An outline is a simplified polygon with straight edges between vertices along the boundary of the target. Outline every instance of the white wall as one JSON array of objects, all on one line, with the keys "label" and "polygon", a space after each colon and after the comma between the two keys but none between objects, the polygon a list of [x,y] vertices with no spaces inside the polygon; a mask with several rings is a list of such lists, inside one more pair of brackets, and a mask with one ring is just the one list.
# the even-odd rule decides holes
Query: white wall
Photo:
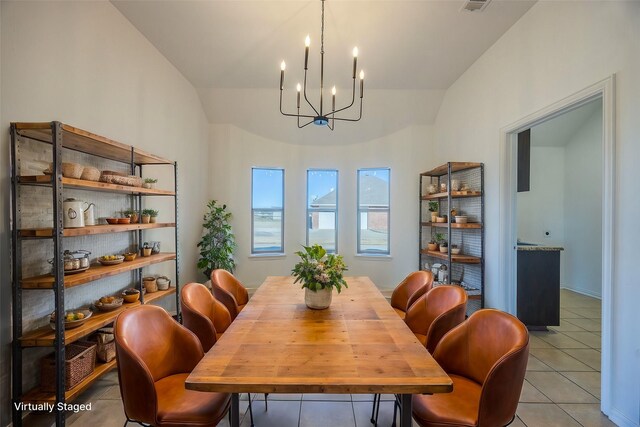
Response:
[{"label": "white wall", "polygon": [[640,180],[640,171],[637,166],[640,150],[637,137],[640,132],[640,82],[637,78],[640,73],[640,2],[553,2],[537,3],[451,86],[446,94],[436,122],[437,160],[442,161],[462,157],[485,162],[486,214],[486,281],[487,305],[505,309],[506,283],[499,283],[499,205],[500,129],[616,73],[616,195],[614,223],[614,269],[612,304],[612,379],[610,416],[620,425],[638,425],[640,413],[640,347],[636,323],[628,320],[635,318],[640,292],[637,282],[637,243],[640,239],[640,229],[637,225],[637,214],[640,210],[640,200],[637,196],[637,184]]},{"label": "white wall", "polygon": [[208,127],[198,96],[189,82],[108,2],[2,2],[1,6],[1,124],[0,151],[2,200],[0,209],[1,275],[1,311],[2,339],[1,346],[2,386],[0,390],[1,414],[0,425],[6,425],[11,415],[10,407],[9,372],[10,362],[8,358],[9,340],[7,329],[11,324],[9,303],[5,297],[11,294],[8,270],[9,226],[8,220],[9,204],[9,121],[44,121],[59,120],[178,161],[180,166],[179,182],[181,227],[180,232],[182,281],[193,280],[197,277],[195,241],[200,237],[199,225],[206,197],[208,146]]},{"label": "white wall", "polygon": [[602,110],[600,107],[568,142],[565,148],[564,211],[564,222],[565,226],[564,241],[565,250],[562,255],[564,274],[563,286],[601,299],[602,290],[602,217]]},{"label": "white wall", "polygon": [[[532,141],[530,167],[530,191],[518,192],[517,197],[518,237],[525,242],[541,243],[547,245],[561,245],[564,241],[564,181],[565,151],[564,147],[536,147],[532,145],[535,140],[534,127],[531,137]],[[544,235],[546,231],[550,232],[549,236]]]},{"label": "white wall", "polygon": [[[305,242],[306,169],[311,168],[333,168],[339,170],[339,231],[338,252],[343,255],[349,268],[348,275],[368,275],[381,289],[391,289],[410,272],[418,269],[418,173],[436,166],[431,159],[432,126],[413,126],[372,141],[342,145],[297,145],[271,140],[231,125],[211,125],[211,197],[227,204],[234,216],[233,227],[238,245],[236,256],[238,266],[236,274],[247,286],[256,287],[269,275],[288,275],[298,258],[292,253],[299,250]],[[391,167],[391,258],[356,257],[356,170],[365,167]],[[250,220],[251,166],[280,167],[285,168],[285,257],[258,258],[249,256],[251,251]],[[357,124],[345,124],[352,127],[351,132],[358,133]],[[296,126],[293,122],[285,121],[285,126]]]}]

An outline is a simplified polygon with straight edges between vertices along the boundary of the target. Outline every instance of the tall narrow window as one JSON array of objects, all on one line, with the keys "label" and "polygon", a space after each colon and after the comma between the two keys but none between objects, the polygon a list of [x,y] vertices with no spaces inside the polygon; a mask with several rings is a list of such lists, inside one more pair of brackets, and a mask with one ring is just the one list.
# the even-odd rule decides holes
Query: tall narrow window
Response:
[{"label": "tall narrow window", "polygon": [[284,170],[271,168],[252,168],[252,254],[279,254],[284,252]]},{"label": "tall narrow window", "polygon": [[337,229],[338,177],[338,170],[325,170],[313,169],[307,171],[307,228],[306,237],[307,245],[320,244],[329,252],[336,253],[337,249]]},{"label": "tall narrow window", "polygon": [[390,169],[386,168],[358,169],[358,180],[357,253],[365,255],[390,255],[390,250],[389,230],[390,226]]}]

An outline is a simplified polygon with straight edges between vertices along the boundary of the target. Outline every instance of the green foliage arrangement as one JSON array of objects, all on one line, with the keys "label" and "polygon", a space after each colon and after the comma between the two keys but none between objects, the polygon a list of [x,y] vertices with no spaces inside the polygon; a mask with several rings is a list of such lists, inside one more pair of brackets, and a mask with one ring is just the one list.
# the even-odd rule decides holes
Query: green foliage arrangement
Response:
[{"label": "green foliage arrangement", "polygon": [[233,257],[233,253],[236,246],[234,234],[233,235],[230,223],[232,215],[227,209],[226,204],[218,205],[216,200],[212,200],[207,203],[208,212],[203,216],[204,224],[203,222],[204,233],[202,239],[197,245],[200,251],[200,258],[198,261],[197,266],[209,280],[212,271],[216,269],[224,269],[232,273],[236,266]]},{"label": "green foliage arrangement", "polygon": [[149,209],[145,209],[142,211],[142,215],[148,215],[152,217],[157,217],[159,212],[157,210]]},{"label": "green foliage arrangement", "polygon": [[302,282],[302,288],[307,288],[313,291],[316,291],[327,288],[335,287],[340,294],[342,286],[348,287],[346,282],[343,277],[343,272],[347,270],[342,256],[335,254],[327,254],[327,251],[320,245],[316,244],[309,247],[303,245],[304,251],[295,252],[302,259],[295,266],[291,272],[296,279],[294,283]]},{"label": "green foliage arrangement", "polygon": [[430,213],[431,212],[437,212],[439,208],[439,203],[436,201],[430,201],[428,204]]},{"label": "green foliage arrangement", "polygon": [[143,182],[148,184],[152,184],[157,183],[158,179],[152,178],[144,178]]}]

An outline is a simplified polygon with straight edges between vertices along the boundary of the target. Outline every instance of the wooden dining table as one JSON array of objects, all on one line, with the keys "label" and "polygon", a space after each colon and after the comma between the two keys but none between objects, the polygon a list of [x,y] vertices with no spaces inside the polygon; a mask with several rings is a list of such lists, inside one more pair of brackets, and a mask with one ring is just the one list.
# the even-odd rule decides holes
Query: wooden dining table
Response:
[{"label": "wooden dining table", "polygon": [[378,289],[368,277],[346,277],[348,285],[340,294],[334,292],[331,306],[323,310],[313,310],[306,307],[304,300],[304,291],[293,277],[280,276],[267,278],[220,339],[203,358],[186,380],[186,389],[199,391],[232,393],[231,404],[231,427],[239,427],[239,393],[275,393],[396,394],[401,396],[401,427],[411,427],[411,394],[451,392],[452,381],[398,316]]}]

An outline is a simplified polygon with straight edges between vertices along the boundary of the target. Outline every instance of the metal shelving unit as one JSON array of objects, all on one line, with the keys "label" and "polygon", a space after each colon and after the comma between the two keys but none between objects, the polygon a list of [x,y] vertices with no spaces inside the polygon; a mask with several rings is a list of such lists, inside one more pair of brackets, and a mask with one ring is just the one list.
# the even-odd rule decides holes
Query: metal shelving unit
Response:
[{"label": "metal shelving unit", "polygon": [[[115,320],[118,314],[128,308],[151,302],[175,293],[177,316],[180,320],[179,287],[178,204],[177,163],[118,142],[59,122],[55,121],[40,123],[11,123],[11,169],[12,303],[13,330],[12,349],[12,384],[13,426],[22,426],[22,411],[18,410],[15,403],[64,403],[73,399],[103,374],[115,367],[115,361],[98,364],[92,374],[71,390],[65,391],[65,345],[80,339]],[[124,194],[137,204],[137,209],[141,211],[143,197],[156,196],[174,197],[174,223],[134,224],[121,226],[107,225],[90,226],[77,229],[64,229],[62,203],[65,188],[70,188]],[[175,228],[175,253],[163,253],[113,266],[93,266],[85,272],[64,277],[63,253],[65,248],[64,238],[82,235],[95,235],[118,232],[137,232],[140,249],[142,242],[142,234],[145,229]],[[79,328],[66,331],[64,327],[65,299],[66,290],[103,278],[132,271],[136,272],[136,285],[141,292],[140,301],[111,312],[97,313]],[[75,151],[129,165],[132,174],[142,175],[143,166],[163,165],[173,167],[174,179],[174,191],[131,187],[62,177],[62,155],[64,149]],[[53,347],[55,352],[56,374],[55,394],[43,392],[39,387],[24,393],[22,388],[23,349],[31,347]],[[49,228],[21,228],[18,213],[18,202],[21,196],[21,187],[29,185],[51,187],[53,207],[53,226]],[[55,300],[55,331],[47,326],[27,332],[23,331],[22,289],[41,289],[53,291]],[[24,138],[52,145],[53,175],[19,176],[18,146]],[[53,239],[53,263],[52,274],[22,278],[22,243],[23,239]],[[142,266],[175,260],[175,286],[166,291],[160,291],[147,295],[146,302],[142,290]],[[65,411],[56,411],[56,424],[62,427],[65,423]]]},{"label": "metal shelving unit", "polygon": [[[454,283],[464,287],[469,297],[468,314],[484,306],[484,275],[485,271],[484,248],[484,164],[468,162],[448,162],[429,171],[420,174],[420,178],[419,269],[425,270],[426,266],[438,263],[445,265],[448,273],[448,283]],[[445,253],[427,250],[428,237],[432,237],[437,233],[446,233],[449,250]],[[428,210],[429,201],[438,201],[438,216],[447,215],[447,221],[442,223],[432,222]],[[453,208],[467,215],[469,221],[465,223],[455,223],[450,213]],[[452,180],[466,183],[466,189],[451,191]],[[461,250],[460,254],[452,255],[451,244],[457,244]],[[436,186],[436,192],[429,192],[428,187],[432,184]],[[442,184],[446,185],[446,189],[441,189]]]}]

